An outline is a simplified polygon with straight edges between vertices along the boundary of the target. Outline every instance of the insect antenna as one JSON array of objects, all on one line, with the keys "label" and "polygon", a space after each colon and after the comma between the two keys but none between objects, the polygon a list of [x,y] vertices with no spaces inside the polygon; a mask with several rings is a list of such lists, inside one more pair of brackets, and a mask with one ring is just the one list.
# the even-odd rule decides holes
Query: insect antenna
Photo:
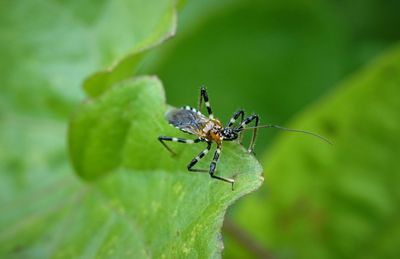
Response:
[{"label": "insect antenna", "polygon": [[301,133],[309,135],[316,137],[325,142],[331,145],[333,145],[331,141],[324,137],[315,133],[303,130],[291,129],[276,125],[259,125],[261,126],[241,128],[243,129],[241,130],[249,130],[259,128],[274,128],[279,129],[284,131],[295,132]]}]

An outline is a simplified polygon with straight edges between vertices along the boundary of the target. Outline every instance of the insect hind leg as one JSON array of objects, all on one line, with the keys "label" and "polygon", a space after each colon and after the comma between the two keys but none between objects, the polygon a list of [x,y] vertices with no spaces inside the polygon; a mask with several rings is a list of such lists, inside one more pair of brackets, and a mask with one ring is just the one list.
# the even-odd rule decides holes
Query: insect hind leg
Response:
[{"label": "insect hind leg", "polygon": [[210,170],[202,169],[196,169],[192,167],[197,164],[209,151],[211,148],[211,142],[207,142],[207,147],[194,158],[192,160],[187,166],[188,170],[192,172],[207,172]]},{"label": "insect hind leg", "polygon": [[202,140],[199,138],[193,140],[191,139],[186,139],[173,137],[165,136],[159,136],[158,139],[161,143],[172,155],[176,155],[176,152],[171,149],[165,142],[165,141],[180,142],[178,143],[192,144],[200,142]]}]

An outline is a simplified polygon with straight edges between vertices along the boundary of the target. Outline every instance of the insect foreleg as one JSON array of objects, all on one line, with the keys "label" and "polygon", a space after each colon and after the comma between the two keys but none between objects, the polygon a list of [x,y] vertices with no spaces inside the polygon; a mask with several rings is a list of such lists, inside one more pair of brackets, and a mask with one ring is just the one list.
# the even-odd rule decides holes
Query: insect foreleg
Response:
[{"label": "insect foreleg", "polygon": [[246,127],[246,125],[247,125],[253,121],[255,121],[255,125],[254,127],[252,136],[250,144],[248,150],[249,153],[252,153],[254,149],[255,142],[257,133],[257,128],[259,121],[259,117],[260,116],[252,114],[254,115],[251,115],[244,120],[238,128],[240,130]]},{"label": "insect foreleg", "polygon": [[244,110],[241,109],[235,112],[227,125],[227,127],[232,127],[233,125],[240,116],[241,118],[240,123],[242,123],[244,119]]},{"label": "insect foreleg", "polygon": [[195,164],[203,158],[209,151],[211,147],[211,142],[207,142],[207,147],[194,158],[192,160],[188,165],[187,167],[189,171],[196,172],[207,172],[210,170],[202,169],[196,169],[192,168]]},{"label": "insect foreleg", "polygon": [[203,86],[202,85],[199,98],[198,107],[198,111],[201,111],[202,106],[202,102],[204,98],[204,102],[207,109],[208,114],[210,119],[212,119],[214,118],[213,114],[209,100],[207,92],[205,87]]},{"label": "insect foreleg", "polygon": [[[227,127],[232,127],[233,125],[240,116],[240,123],[242,123],[244,119],[244,110],[241,109],[235,112],[227,125]],[[243,132],[239,132],[239,143],[242,143],[243,136]]]},{"label": "insect foreleg", "polygon": [[216,166],[220,156],[221,150],[221,146],[218,146],[214,154],[214,156],[213,160],[210,165],[210,168],[209,173],[211,177],[216,179],[230,183],[231,183],[232,187],[232,191],[233,189],[234,180],[232,179],[222,177],[218,176],[215,175]]},{"label": "insect foreleg", "polygon": [[176,152],[175,152],[169,147],[167,145],[164,141],[169,141],[183,143],[188,144],[192,144],[200,142],[201,140],[200,138],[194,139],[195,140],[179,138],[166,136],[161,136],[157,138],[165,148],[174,155],[176,155]]}]

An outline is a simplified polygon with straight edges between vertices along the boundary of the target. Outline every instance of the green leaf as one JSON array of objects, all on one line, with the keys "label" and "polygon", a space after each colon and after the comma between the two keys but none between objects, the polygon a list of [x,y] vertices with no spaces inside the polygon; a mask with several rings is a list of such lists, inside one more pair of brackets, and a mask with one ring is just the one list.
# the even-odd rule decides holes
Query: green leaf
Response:
[{"label": "green leaf", "polygon": [[[83,97],[80,86],[84,79],[89,75],[101,69],[111,69],[120,65],[119,61],[127,56],[149,48],[163,41],[175,32],[176,13],[174,0],[160,1],[153,0],[147,1],[134,0],[98,1],[68,1],[64,2],[56,1],[41,0],[33,2],[7,1],[1,3],[0,14],[0,71],[2,71],[2,85],[5,91],[0,97],[1,106],[16,100],[11,106],[25,111],[58,112],[62,115],[66,114],[71,106]],[[133,75],[135,65],[128,61],[128,66],[123,67],[124,73],[119,73],[119,78]],[[54,106],[61,106],[61,109],[54,109]]]},{"label": "green leaf", "polygon": [[[71,121],[69,132],[70,151],[73,163],[78,174],[89,181],[83,181],[61,167],[55,172],[50,183],[43,185],[35,178],[37,188],[27,189],[18,195],[18,199],[23,206],[11,199],[6,199],[2,207],[2,215],[0,219],[0,257],[50,257],[59,258],[92,257],[169,258],[198,257],[202,258],[219,257],[223,247],[220,232],[226,208],[240,197],[258,188],[262,182],[260,165],[252,155],[247,154],[244,148],[235,143],[227,143],[224,147],[218,167],[218,174],[237,179],[234,192],[229,184],[211,179],[208,174],[190,173],[186,170],[186,164],[204,148],[201,144],[193,145],[183,145],[174,143],[179,156],[173,157],[162,146],[156,138],[161,135],[179,136],[178,130],[168,125],[163,116],[167,108],[161,83],[155,77],[142,77],[121,82],[97,98],[88,100],[80,106]],[[211,156],[199,165],[207,168]]]},{"label": "green leaf", "polygon": [[135,74],[136,71],[146,52],[138,51],[140,52],[129,55],[122,60],[114,67],[108,70],[100,71],[92,75],[85,80],[83,87],[87,95],[91,97],[97,97],[99,96],[114,84],[118,82]]},{"label": "green leaf", "polygon": [[153,32],[147,40],[137,47],[137,50],[125,57],[115,65],[108,69],[95,73],[85,80],[83,87],[87,95],[93,97],[99,96],[114,84],[133,75],[138,68],[140,63],[148,50],[161,43],[175,34],[176,26],[176,16],[173,1],[171,1],[169,8],[160,19],[160,24],[155,28]]},{"label": "green leaf", "polygon": [[[64,123],[48,119],[38,119],[14,113],[0,116],[1,121],[0,140],[0,195],[0,258],[43,258],[53,244],[52,242],[48,242],[45,230],[50,229],[50,219],[54,219],[57,210],[61,212],[77,194],[77,181],[70,169],[65,148],[65,142],[66,128]],[[51,224],[55,224],[53,220]],[[59,222],[60,227],[62,222]]]},{"label": "green leaf", "polygon": [[312,258],[396,258],[400,256],[398,246],[400,235],[400,225],[398,220],[400,208],[400,193],[398,188],[400,167],[398,161],[400,154],[400,48],[397,47],[342,84],[337,90],[299,116],[290,127],[309,130],[320,133],[334,142],[333,146],[326,145],[314,139],[296,134],[283,133],[264,159],[264,163],[267,173],[268,185],[260,191],[258,196],[249,197],[237,207],[234,214],[237,224],[246,229],[266,247],[279,257]]}]

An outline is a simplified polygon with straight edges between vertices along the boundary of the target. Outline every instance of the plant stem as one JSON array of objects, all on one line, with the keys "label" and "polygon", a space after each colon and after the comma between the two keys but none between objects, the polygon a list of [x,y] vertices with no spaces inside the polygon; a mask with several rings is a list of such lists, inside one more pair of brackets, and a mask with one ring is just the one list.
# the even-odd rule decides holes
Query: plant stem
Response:
[{"label": "plant stem", "polygon": [[241,228],[231,220],[229,218],[225,218],[223,229],[225,233],[226,233],[236,240],[242,247],[258,258],[268,259],[272,259],[274,258],[271,252],[265,249],[265,247],[256,240],[249,235],[246,231]]}]

